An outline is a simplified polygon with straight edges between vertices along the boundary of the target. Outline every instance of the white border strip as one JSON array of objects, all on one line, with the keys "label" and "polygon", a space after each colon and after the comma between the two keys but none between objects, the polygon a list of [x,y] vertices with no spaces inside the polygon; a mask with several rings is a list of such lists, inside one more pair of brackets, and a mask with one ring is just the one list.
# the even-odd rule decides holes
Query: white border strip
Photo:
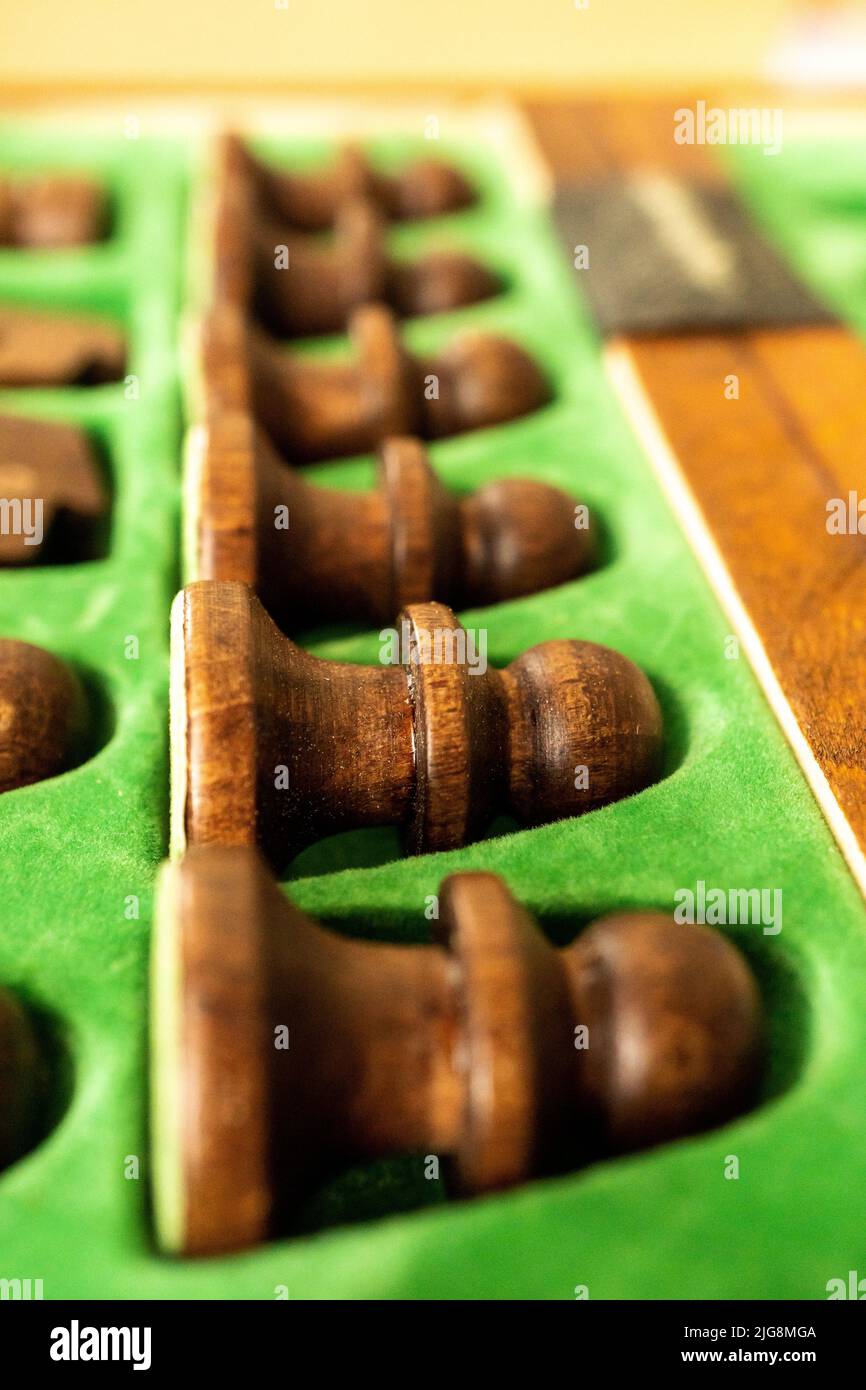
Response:
[{"label": "white border strip", "polygon": [[866,898],[866,856],[798,724],[757,631],[739,595],[719,549],[646,392],[627,343],[621,340],[612,342],[604,351],[605,368],[635,433],[701,565],[744,648],[756,676],[844,856],[862,895]]}]

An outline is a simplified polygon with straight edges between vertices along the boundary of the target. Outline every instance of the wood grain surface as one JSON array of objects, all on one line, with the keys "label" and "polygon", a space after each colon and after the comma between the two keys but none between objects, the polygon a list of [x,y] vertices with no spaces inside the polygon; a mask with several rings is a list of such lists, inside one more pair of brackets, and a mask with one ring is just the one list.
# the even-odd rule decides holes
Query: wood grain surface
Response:
[{"label": "wood grain surface", "polygon": [[[561,491],[530,479],[503,479],[463,499],[443,488],[418,439],[389,438],[380,450],[377,487],[364,493],[317,487],[284,463],[248,414],[226,411],[197,426],[188,450],[187,502],[192,518],[189,552],[190,578],[234,580],[252,585],[281,630],[292,634],[325,622],[355,621],[386,625],[403,606],[436,598],[454,608],[490,604],[559,584],[585,572],[594,563],[595,530],[575,527],[575,502]],[[0,417],[0,479],[2,483],[3,421]]]},{"label": "wood grain surface", "polygon": [[[619,913],[592,925],[564,950],[553,947],[498,876],[487,873],[454,874],[441,882],[437,945],[407,946],[352,940],[322,928],[287,901],[254,849],[214,845],[193,850],[163,870],[154,947],[154,1122],[159,1141],[156,1147],[158,1223],[163,1243],[185,1254],[210,1254],[257,1243],[285,1227],[305,1194],[328,1174],[360,1162],[401,1153],[435,1156],[448,1166],[451,1185],[466,1195],[502,1188],[606,1154],[641,1148],[717,1124],[753,1103],[761,1064],[763,1027],[758,989],[745,961],[723,935],[652,912]],[[593,1040],[590,1047],[576,1045],[579,1027]]]},{"label": "wood grain surface", "polygon": [[295,354],[251,322],[237,305],[221,301],[204,318],[199,331],[199,368],[204,398],[201,410],[251,410],[287,462],[300,465],[373,451],[387,436],[411,434],[432,440],[509,421],[537,410],[550,399],[551,389],[540,368],[523,348],[504,336],[481,333],[458,334],[436,357],[420,358],[404,348],[394,316],[383,304],[367,304],[353,313],[348,326],[353,355],[345,360],[321,362]]},{"label": "wood grain surface", "polygon": [[[173,845],[176,852],[194,844],[258,844],[275,866],[283,866],[305,845],[332,833],[373,825],[400,825],[409,854],[453,848],[477,838],[499,813],[528,824],[540,824],[585,812],[640,790],[658,777],[664,732],[658,702],[647,677],[622,654],[589,642],[551,641],[533,647],[503,670],[494,670],[446,605],[431,603],[413,604],[397,615],[393,636],[402,652],[384,652],[378,666],[358,666],[315,658],[282,635],[247,584],[203,580],[188,586],[174,602],[172,643],[172,753]],[[575,776],[578,766],[587,769],[586,781]]]}]

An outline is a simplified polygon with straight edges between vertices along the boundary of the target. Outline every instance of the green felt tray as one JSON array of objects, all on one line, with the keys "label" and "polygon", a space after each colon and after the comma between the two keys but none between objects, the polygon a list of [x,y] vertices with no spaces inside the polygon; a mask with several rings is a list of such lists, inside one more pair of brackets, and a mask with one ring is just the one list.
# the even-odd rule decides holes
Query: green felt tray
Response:
[{"label": "green felt tray", "polygon": [[[451,1202],[414,1157],[349,1174],[310,1203],[291,1237],[251,1253],[201,1262],[169,1260],[154,1249],[150,1216],[146,1067],[148,943],[155,871],[167,848],[167,641],[169,600],[178,581],[179,370],[174,348],[185,248],[184,195],[201,177],[198,143],[6,129],[0,130],[0,167],[81,167],[102,172],[113,193],[115,234],[100,247],[65,253],[0,252],[0,299],[98,309],[126,324],[139,399],[119,386],[0,394],[0,407],[82,422],[102,445],[115,496],[109,557],[91,564],[0,575],[0,633],[40,643],[72,661],[86,677],[94,703],[94,757],[62,778],[5,795],[0,803],[0,977],[36,1009],[57,1053],[53,1129],[39,1147],[0,1177],[0,1278],[42,1279],[45,1297],[237,1298],[572,1297],[582,1285],[592,1298],[825,1297],[827,1281],[862,1266],[866,1244],[866,1109],[862,1102],[866,1045],[866,912],[847,870],[744,659],[728,659],[724,620],[602,378],[599,346],[545,212],[514,198],[506,171],[481,144],[451,150],[475,175],[485,195],[476,210],[394,232],[394,246],[409,253],[444,237],[502,267],[509,291],[484,305],[406,326],[413,347],[433,349],[460,326],[510,332],[541,358],[555,385],[556,401],[531,419],[434,445],[431,456],[445,482],[465,491],[494,478],[527,474],[562,486],[590,505],[604,527],[604,562],[592,576],[549,593],[462,615],[467,625],[487,627],[490,659],[500,665],[542,639],[580,636],[618,647],[651,674],[667,716],[667,775],[654,789],[583,819],[495,837],[458,852],[400,861],[393,837],[369,832],[314,846],[293,865],[290,889],[298,904],[343,931],[402,941],[426,939],[425,901],[447,871],[493,868],[560,942],[597,914],[621,907],[673,908],[676,889],[696,885],[783,890],[784,926],[777,936],[748,925],[729,929],[759,972],[769,1015],[770,1061],[761,1105],[723,1130],[480,1201]],[[809,183],[811,165],[790,149],[757,172],[745,157],[734,167],[770,227],[794,188],[814,212],[809,259],[828,266],[845,218],[866,231],[866,206]],[[376,661],[378,635],[325,632],[310,644],[323,656]],[[364,487],[372,476],[370,460],[347,460],[315,470],[322,484]],[[306,163],[327,151],[308,144],[271,150]],[[852,293],[857,279],[827,270],[836,298]],[[840,184],[856,182],[846,150],[835,149]],[[385,162],[410,153],[405,140],[375,147]],[[344,352],[338,340],[311,344],[305,352]],[[725,1179],[730,1156],[739,1158],[739,1179]],[[138,659],[127,659],[129,636],[138,637]]]}]

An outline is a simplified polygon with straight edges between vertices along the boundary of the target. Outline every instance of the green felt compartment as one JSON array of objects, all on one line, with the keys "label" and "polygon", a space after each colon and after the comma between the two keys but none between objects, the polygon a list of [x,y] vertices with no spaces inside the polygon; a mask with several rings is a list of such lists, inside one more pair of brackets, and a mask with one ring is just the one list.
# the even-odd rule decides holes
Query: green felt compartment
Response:
[{"label": "green felt compartment", "polygon": [[[745,660],[726,657],[726,624],[603,379],[598,339],[578,299],[579,287],[544,213],[512,198],[506,173],[482,146],[456,150],[485,187],[480,208],[393,234],[402,253],[447,239],[489,255],[509,275],[508,293],[485,304],[405,327],[412,346],[430,351],[462,326],[512,333],[540,356],[555,388],[554,403],[528,420],[436,444],[431,455],[445,482],[464,491],[499,477],[526,474],[561,485],[590,506],[605,527],[604,563],[590,577],[550,592],[460,616],[487,630],[490,660],[499,665],[545,638],[582,637],[614,645],[647,669],[667,715],[667,775],[642,795],[579,820],[491,838],[458,852],[400,861],[387,833],[342,838],[310,849],[287,876],[295,901],[342,931],[392,940],[426,940],[425,903],[447,871],[493,868],[561,942],[600,912],[638,905],[672,910],[676,889],[696,885],[783,890],[784,929],[773,937],[750,925],[728,929],[758,970],[768,1006],[770,1056],[762,1105],[723,1130],[482,1200],[451,1203],[413,1157],[348,1175],[309,1203],[292,1237],[235,1257],[184,1263],[155,1253],[150,1216],[145,1059],[148,939],[155,869],[166,848],[168,790],[166,768],[168,602],[176,582],[179,422],[174,350],[184,177],[198,153],[161,143],[104,141],[91,161],[89,139],[0,133],[0,165],[56,166],[55,153],[105,171],[116,196],[118,238],[51,272],[77,302],[89,303],[88,261],[96,303],[115,306],[132,333],[132,370],[142,377],[140,400],[125,400],[123,387],[5,394],[0,405],[83,422],[106,446],[115,496],[110,556],[94,564],[0,575],[0,631],[47,645],[85,669],[106,703],[100,752],[65,777],[3,796],[0,806],[0,978],[45,1014],[68,1059],[62,1117],[40,1147],[0,1177],[0,1276],[43,1278],[46,1297],[273,1298],[572,1297],[579,1284],[594,1298],[824,1297],[826,1283],[862,1262],[866,1225],[863,1197],[866,911]],[[810,207],[809,162],[788,151],[761,171],[762,216],[783,207],[795,186]],[[54,290],[5,252],[0,260],[0,293],[50,303]],[[326,632],[310,644],[323,656],[376,661],[378,634]],[[843,218],[863,218],[865,208],[827,209],[815,213],[811,260],[829,263]],[[314,471],[323,485],[366,486],[372,463],[348,459]],[[328,151],[311,144],[276,148],[304,163]],[[385,160],[407,155],[410,143],[388,140],[376,148]],[[124,637],[139,635],[139,661],[124,660]],[[841,182],[855,179],[840,148],[833,151]],[[346,343],[332,339],[305,350],[336,354]],[[140,897],[139,920],[124,918],[128,895]],[[123,1176],[127,1155],[140,1158],[139,1179]],[[740,1179],[724,1179],[728,1155],[739,1157]],[[854,275],[838,292],[866,298]],[[748,159],[733,166],[748,187]]]}]

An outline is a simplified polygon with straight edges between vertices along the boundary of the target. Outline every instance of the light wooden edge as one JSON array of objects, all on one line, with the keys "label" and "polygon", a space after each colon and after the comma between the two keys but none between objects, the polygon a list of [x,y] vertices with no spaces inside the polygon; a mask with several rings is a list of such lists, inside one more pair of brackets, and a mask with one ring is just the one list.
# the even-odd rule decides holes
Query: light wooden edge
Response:
[{"label": "light wooden edge", "polygon": [[172,602],[171,615],[170,699],[170,837],[169,853],[172,859],[182,856],[186,848],[186,830],[185,819],[188,776],[186,727],[187,723],[186,678],[184,643],[185,595],[182,589]]},{"label": "light wooden edge", "polygon": [[186,1190],[181,1126],[183,1119],[182,1079],[185,1074],[182,1062],[181,968],[179,954],[182,937],[175,922],[178,871],[175,865],[168,863],[162,866],[157,882],[151,954],[149,1015],[150,1025],[150,1091],[152,1186],[156,1235],[160,1249],[173,1253],[183,1249],[186,1227]]},{"label": "light wooden edge", "polygon": [[182,544],[181,567],[182,583],[186,585],[200,579],[201,559],[201,497],[205,460],[209,446],[209,429],[206,423],[201,422],[191,425],[187,430],[184,443],[182,495]]}]

